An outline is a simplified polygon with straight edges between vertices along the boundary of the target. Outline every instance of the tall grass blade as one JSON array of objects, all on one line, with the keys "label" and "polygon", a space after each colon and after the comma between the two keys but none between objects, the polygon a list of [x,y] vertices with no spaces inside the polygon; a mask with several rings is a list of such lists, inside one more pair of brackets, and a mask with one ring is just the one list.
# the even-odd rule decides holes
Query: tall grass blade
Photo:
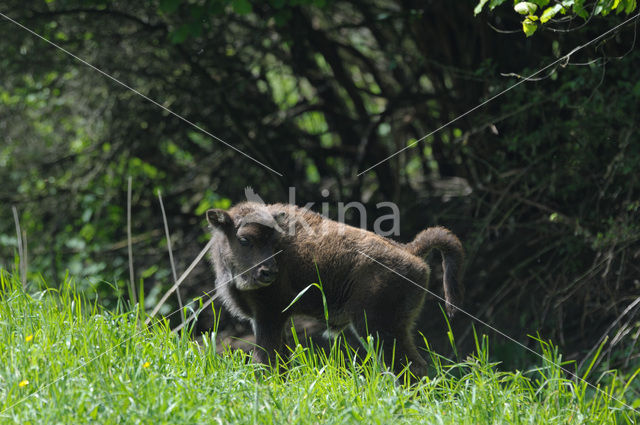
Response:
[{"label": "tall grass blade", "polygon": [[310,284],[299,292],[289,304],[281,312],[285,312],[299,300],[309,289],[317,285],[316,283],[311,283],[313,284]]},{"label": "tall grass blade", "polygon": [[132,188],[132,179],[130,175],[128,178],[127,201],[127,235],[128,257],[129,264],[130,284],[129,293],[133,304],[137,304],[137,299],[135,287],[134,271],[133,258],[132,248],[131,223],[131,210]]},{"label": "tall grass blade", "polygon": [[[165,210],[162,199],[161,191],[158,189],[158,198],[161,210],[167,244],[167,246],[174,284],[178,281],[173,255],[171,243],[170,233],[166,216]],[[180,293],[179,288],[176,288],[176,294],[179,307],[181,311],[180,316],[183,324],[185,320],[185,313],[183,309],[183,305]]]},{"label": "tall grass blade", "polygon": [[18,212],[16,207],[12,205],[12,210],[16,229],[16,233],[18,249],[19,261],[20,279],[24,291],[26,288],[26,281],[27,277],[26,260],[23,244],[23,240],[22,233],[20,226]]}]

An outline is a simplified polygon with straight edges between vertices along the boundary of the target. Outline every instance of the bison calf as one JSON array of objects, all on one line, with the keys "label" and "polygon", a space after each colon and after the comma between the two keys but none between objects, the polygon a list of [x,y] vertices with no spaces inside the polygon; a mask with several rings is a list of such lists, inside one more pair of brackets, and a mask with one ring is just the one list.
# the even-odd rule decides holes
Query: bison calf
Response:
[{"label": "bison calf", "polygon": [[275,364],[276,355],[283,355],[283,328],[292,315],[304,315],[324,320],[322,292],[314,288],[304,293],[290,308],[285,309],[299,293],[311,283],[321,281],[328,308],[330,328],[338,331],[350,326],[360,337],[370,333],[381,340],[385,360],[389,363],[395,350],[397,372],[407,363],[416,375],[424,375],[427,364],[418,353],[413,337],[415,321],[423,305],[430,272],[424,258],[433,247],[442,253],[444,272],[444,289],[448,313],[452,315],[463,297],[458,277],[463,253],[459,239],[443,227],[433,227],[422,231],[409,244],[401,244],[368,231],[336,222],[311,211],[284,204],[267,205],[249,202],[236,205],[228,211],[215,209],[206,212],[214,241],[210,254],[216,277],[217,290],[224,304],[234,315],[252,321],[257,346],[253,356],[255,362]]}]

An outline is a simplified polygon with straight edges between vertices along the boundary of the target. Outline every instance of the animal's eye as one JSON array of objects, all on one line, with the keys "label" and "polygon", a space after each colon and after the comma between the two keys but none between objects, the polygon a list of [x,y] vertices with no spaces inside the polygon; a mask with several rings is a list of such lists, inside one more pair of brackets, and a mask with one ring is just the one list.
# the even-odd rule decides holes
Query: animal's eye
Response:
[{"label": "animal's eye", "polygon": [[239,237],[238,240],[240,244],[240,245],[245,246],[249,246],[250,244],[250,242],[248,238],[243,237]]}]

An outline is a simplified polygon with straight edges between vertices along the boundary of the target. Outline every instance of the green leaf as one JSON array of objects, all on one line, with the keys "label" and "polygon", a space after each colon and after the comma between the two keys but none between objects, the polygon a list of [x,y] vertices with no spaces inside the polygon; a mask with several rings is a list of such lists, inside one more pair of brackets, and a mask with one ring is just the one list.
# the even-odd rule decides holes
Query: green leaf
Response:
[{"label": "green leaf", "polygon": [[251,13],[252,9],[251,3],[247,0],[233,0],[232,5],[234,12],[235,12],[241,15],[245,15]]},{"label": "green leaf", "polygon": [[480,0],[479,2],[474,9],[474,15],[478,15],[482,10],[486,3],[488,3],[489,0]]},{"label": "green leaf", "polygon": [[520,2],[514,5],[514,10],[518,13],[524,15],[528,15],[532,14],[536,12],[538,7],[536,4],[529,2]]},{"label": "green leaf", "polygon": [[551,0],[530,0],[534,3],[539,7],[543,7],[547,5],[550,1]]},{"label": "green leaf", "polygon": [[523,30],[526,36],[528,37],[534,34],[537,29],[538,25],[530,19],[526,18],[522,23]]},{"label": "green leaf", "polygon": [[175,12],[178,8],[180,4],[181,0],[160,0],[159,9],[162,12],[167,13],[171,13]]},{"label": "green leaf", "polygon": [[588,19],[590,13],[584,6],[585,0],[573,0],[569,1],[565,0],[562,4],[566,7],[572,9],[573,13],[580,17],[584,19]]},{"label": "green leaf", "polygon": [[558,12],[564,11],[564,9],[561,4],[557,4],[555,5],[550,7],[544,10],[544,11],[540,17],[540,21],[541,23],[545,23],[555,16]]},{"label": "green leaf", "polygon": [[508,0],[490,0],[489,7],[490,10],[492,10],[507,1]]},{"label": "green leaf", "polygon": [[159,267],[156,265],[152,265],[152,266],[146,269],[142,272],[141,277],[143,279],[147,279],[159,270]]},{"label": "green leaf", "polygon": [[188,38],[190,31],[189,25],[185,24],[183,24],[175,30],[170,33],[169,36],[171,43],[175,44],[179,44],[183,42]]},{"label": "green leaf", "polygon": [[490,10],[492,10],[506,1],[507,0],[480,0],[474,9],[474,15],[478,15],[483,9],[486,4],[489,3],[488,6]]}]

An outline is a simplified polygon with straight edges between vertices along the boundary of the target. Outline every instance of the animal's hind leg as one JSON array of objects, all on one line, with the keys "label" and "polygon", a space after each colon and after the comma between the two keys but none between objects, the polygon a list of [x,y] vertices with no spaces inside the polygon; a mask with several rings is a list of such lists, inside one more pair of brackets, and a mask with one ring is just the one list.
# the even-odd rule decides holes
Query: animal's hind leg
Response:
[{"label": "animal's hind leg", "polygon": [[419,378],[426,375],[428,366],[424,359],[421,357],[413,341],[410,329],[406,328],[402,329],[390,329],[386,326],[382,324],[370,321],[368,325],[363,322],[354,325],[356,331],[360,337],[364,338],[368,335],[372,335],[382,346],[381,352],[385,365],[392,366],[395,373],[399,373],[408,365],[410,370],[415,376]]},{"label": "animal's hind leg", "polygon": [[[407,284],[405,280],[386,273],[376,277],[378,283],[373,286],[379,288],[374,297],[366,298],[362,306],[362,316],[356,318],[353,324],[358,334],[362,337],[373,334],[382,345],[382,355],[387,366],[393,365],[394,372],[399,373],[408,365],[412,373],[418,377],[426,375],[427,369],[427,364],[418,352],[413,339],[414,335],[415,321],[422,308],[425,296],[423,290]],[[428,278],[428,269],[419,269],[407,274],[414,281]]]},{"label": "animal's hind leg", "polygon": [[396,365],[394,368],[396,372],[402,369],[405,365],[409,365],[410,370],[418,379],[427,374],[428,366],[426,362],[419,353],[410,332],[406,330],[403,337],[396,340],[396,362],[400,360],[400,365]]}]

